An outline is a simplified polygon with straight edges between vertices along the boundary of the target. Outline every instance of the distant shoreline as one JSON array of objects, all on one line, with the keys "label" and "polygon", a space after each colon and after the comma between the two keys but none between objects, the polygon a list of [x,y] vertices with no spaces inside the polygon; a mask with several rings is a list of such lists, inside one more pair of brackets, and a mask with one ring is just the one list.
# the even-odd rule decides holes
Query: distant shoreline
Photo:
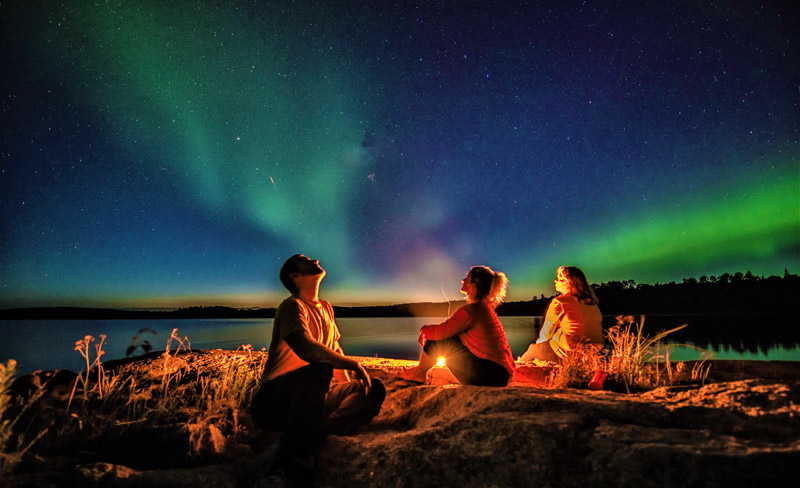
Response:
[{"label": "distant shoreline", "polygon": [[[685,279],[680,283],[654,284],[637,284],[633,281],[614,281],[594,286],[603,315],[635,315],[744,314],[775,314],[798,315],[800,310],[795,303],[800,293],[800,277],[786,272],[783,277],[772,276],[767,278],[755,276],[749,273]],[[0,320],[172,319],[255,318],[274,318],[276,307],[237,308],[225,306],[193,306],[188,308],[143,310],[77,307],[41,307],[0,309]],[[465,303],[464,301],[446,302],[428,302],[387,305],[346,307],[333,305],[336,317],[447,317]],[[506,302],[497,307],[497,314],[501,316],[542,316],[554,295],[547,297],[542,295],[527,301]]]},{"label": "distant shoreline", "polygon": [[[142,310],[78,307],[37,307],[8,309],[0,310],[0,320],[113,320],[136,319],[144,320],[161,319],[274,318],[276,307],[254,308],[240,308],[220,306],[198,306],[165,310]],[[333,306],[337,317],[386,317],[445,316],[466,302],[420,303],[377,306],[347,307]]]},{"label": "distant shoreline", "polygon": [[[40,307],[5,309],[0,310],[0,320],[150,320],[173,319],[273,319],[277,308],[240,308],[216,306],[202,306],[164,310],[138,310],[80,307]],[[378,306],[346,307],[334,306],[335,316],[339,318],[381,318],[404,317],[447,317],[466,302],[461,301],[448,303],[418,303]],[[666,312],[640,312],[625,315],[666,316],[697,316],[712,315],[716,316],[735,315],[773,315],[800,316],[800,311],[782,311],[772,312],[740,310],[727,312],[714,310],[704,311],[680,311]],[[523,316],[542,317],[546,308],[535,302],[510,302],[498,308],[498,316]],[[622,315],[618,313],[607,313],[603,316]]]}]

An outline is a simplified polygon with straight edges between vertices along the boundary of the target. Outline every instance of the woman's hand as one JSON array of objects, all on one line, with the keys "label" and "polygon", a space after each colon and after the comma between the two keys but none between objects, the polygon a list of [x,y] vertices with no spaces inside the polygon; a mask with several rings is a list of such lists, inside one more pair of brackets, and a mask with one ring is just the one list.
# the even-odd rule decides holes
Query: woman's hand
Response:
[{"label": "woman's hand", "polygon": [[421,328],[418,340],[419,345],[424,348],[426,341],[427,343],[427,338],[425,334],[425,327]]}]

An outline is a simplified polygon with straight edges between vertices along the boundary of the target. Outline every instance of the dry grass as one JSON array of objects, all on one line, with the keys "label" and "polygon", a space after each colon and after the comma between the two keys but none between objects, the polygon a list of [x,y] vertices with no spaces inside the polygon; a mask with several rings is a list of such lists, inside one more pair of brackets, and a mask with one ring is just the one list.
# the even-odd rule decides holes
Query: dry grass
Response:
[{"label": "dry grass", "polygon": [[604,369],[604,360],[599,347],[590,345],[580,344],[576,344],[570,352],[563,358],[558,367],[554,368],[551,376],[549,380],[549,386],[556,388],[566,388],[585,387],[592,377],[595,371]]},{"label": "dry grass", "polygon": [[[191,349],[188,338],[180,338],[175,329],[167,342],[164,352],[156,359],[149,362],[146,374],[132,374],[124,369],[109,371],[102,364],[104,336],[97,340],[89,335],[75,343],[75,350],[83,357],[86,367],[77,377],[65,407],[47,409],[47,420],[37,411],[38,423],[48,423],[53,434],[41,441],[47,448],[91,444],[94,440],[111,436],[124,437],[126,430],[177,426],[186,433],[192,454],[223,452],[227,439],[239,435],[241,429],[240,409],[248,404],[259,383],[266,359],[266,354],[253,351],[251,346],[243,346],[231,354],[209,354],[210,359],[201,364],[188,362],[180,354]],[[0,451],[4,466],[9,466],[12,453],[16,460],[25,452],[7,442],[14,424],[4,419],[0,425]],[[7,408],[8,390],[13,372],[13,361],[3,367],[0,372],[0,415]],[[37,398],[32,398],[27,404],[36,406]]]},{"label": "dry grass", "polygon": [[11,472],[25,454],[29,450],[48,432],[46,428],[31,435],[26,432],[18,433],[16,428],[19,421],[24,418],[30,408],[44,393],[44,389],[40,387],[28,400],[16,405],[12,404],[12,397],[10,393],[10,389],[16,368],[16,361],[12,359],[5,364],[0,363],[0,476]]},{"label": "dry grass", "polygon": [[[650,388],[673,383],[671,365],[668,356],[661,355],[660,341],[671,333],[685,328],[688,324],[684,324],[669,330],[659,332],[651,337],[642,333],[645,317],[641,315],[639,323],[631,316],[618,316],[616,325],[607,331],[607,338],[611,348],[605,367],[610,377],[623,384],[629,389],[633,387],[642,388]],[[662,377],[662,363],[666,369],[666,377]]]},{"label": "dry grass", "polygon": [[13,465],[16,464],[16,454],[17,450],[10,447],[14,425],[18,417],[9,415],[11,408],[11,398],[9,390],[16,366],[16,362],[12,359],[5,364],[0,363],[0,475],[8,472]]},{"label": "dry grass", "polygon": [[616,325],[606,331],[607,345],[605,349],[584,345],[577,345],[562,361],[559,367],[555,370],[550,382],[553,387],[576,387],[585,386],[596,371],[606,371],[608,383],[619,385],[627,391],[647,389],[678,383],[688,376],[690,381],[703,383],[708,375],[710,365],[706,363],[707,358],[694,364],[690,371],[686,371],[685,363],[681,362],[674,363],[670,361],[668,347],[661,348],[661,340],[670,334],[688,326],[684,324],[669,330],[659,332],[651,337],[643,333],[644,315],[638,322],[631,316],[618,316]]}]

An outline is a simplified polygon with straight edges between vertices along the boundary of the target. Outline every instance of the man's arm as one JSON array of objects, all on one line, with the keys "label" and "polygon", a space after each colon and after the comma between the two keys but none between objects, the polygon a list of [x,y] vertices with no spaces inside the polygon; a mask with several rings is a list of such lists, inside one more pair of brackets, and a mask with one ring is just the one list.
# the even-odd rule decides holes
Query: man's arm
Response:
[{"label": "man's arm", "polygon": [[313,340],[307,332],[296,331],[290,334],[284,339],[295,354],[303,360],[309,363],[326,363],[331,365],[334,369],[351,370],[355,372],[356,379],[362,380],[366,383],[367,387],[371,387],[371,380],[365,368],[358,362],[334,351]]},{"label": "man's arm", "polygon": [[[348,382],[352,380],[350,375],[347,370],[334,370],[334,377],[337,381],[342,382]],[[341,346],[338,341],[336,341],[333,348],[333,351],[340,355],[345,356],[345,354]]]}]

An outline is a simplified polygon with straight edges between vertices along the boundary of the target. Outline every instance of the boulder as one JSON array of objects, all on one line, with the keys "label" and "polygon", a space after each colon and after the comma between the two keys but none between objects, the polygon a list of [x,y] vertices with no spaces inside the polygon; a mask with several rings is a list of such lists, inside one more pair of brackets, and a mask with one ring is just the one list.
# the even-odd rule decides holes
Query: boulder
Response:
[{"label": "boulder", "polygon": [[[317,464],[319,487],[417,487],[595,486],[608,487],[691,486],[768,486],[796,478],[800,449],[800,368],[797,363],[713,362],[705,384],[685,384],[632,394],[571,388],[557,389],[544,387],[550,369],[523,364],[508,388],[460,386],[446,368],[433,368],[425,386],[402,381],[397,373],[414,362],[381,358],[360,358],[372,375],[385,383],[388,395],[379,416],[351,436],[331,436],[325,442]],[[257,486],[274,456],[278,436],[260,431],[246,421],[246,409],[242,409],[242,425],[248,425],[246,438],[224,443],[224,449],[199,458],[185,452],[186,426],[175,426],[163,431],[126,432],[126,447],[104,442],[102,457],[53,452],[20,465],[15,474],[6,478],[5,486],[62,486],[59,478],[77,486],[184,487]],[[213,368],[232,351],[202,351],[184,355],[169,374],[180,374],[181,365],[191,365],[193,374],[203,376],[203,368]],[[163,368],[155,356],[127,363],[118,371],[151,382],[153,368]],[[184,375],[182,381],[192,382],[195,376]]]}]

